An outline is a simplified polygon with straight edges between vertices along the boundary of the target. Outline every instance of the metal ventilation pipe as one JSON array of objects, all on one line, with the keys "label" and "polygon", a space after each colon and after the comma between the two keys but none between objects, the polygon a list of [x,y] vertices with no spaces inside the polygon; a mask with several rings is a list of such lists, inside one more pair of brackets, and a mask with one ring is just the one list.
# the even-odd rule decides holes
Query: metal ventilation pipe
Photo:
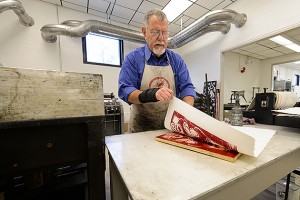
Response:
[{"label": "metal ventilation pipe", "polygon": [[177,40],[177,42],[175,37],[169,38],[168,47],[168,48],[173,49],[181,47],[186,44],[206,34],[206,33],[219,31],[220,32],[223,34],[227,34],[229,31],[231,26],[230,23],[226,22],[215,22],[217,23],[212,23],[203,27],[202,29],[197,32],[193,34],[188,36],[181,40]]},{"label": "metal ventilation pipe", "polygon": [[[50,42],[55,42],[57,39],[57,35],[65,35],[73,37],[83,37],[92,31],[92,32],[101,33],[101,34],[115,37],[122,39],[140,43],[146,43],[142,33],[132,30],[98,21],[94,20],[88,20],[84,22],[74,20],[70,20],[58,25],[46,25],[42,27],[41,32],[42,37],[45,41]],[[169,48],[178,48],[191,41],[209,32],[216,31],[221,31],[224,35],[229,31],[231,22],[238,28],[242,27],[245,23],[247,18],[245,14],[240,14],[232,10],[217,10],[219,11],[214,11],[207,14],[184,29],[174,36],[169,39]]]},{"label": "metal ventilation pipe", "polygon": [[33,18],[28,15],[22,5],[22,3],[16,0],[0,0],[0,13],[1,13],[7,10],[12,10],[16,13],[19,18],[20,23],[23,25],[28,27],[34,25],[34,21]]},{"label": "metal ventilation pipe", "polygon": [[67,20],[58,25],[46,25],[41,28],[41,35],[44,40],[51,43],[56,42],[57,39],[57,35],[64,35],[72,37],[82,37],[86,36],[90,32],[97,33],[130,41],[140,43],[145,43],[144,35],[140,32],[114,25],[109,24],[102,22],[94,20],[88,20],[83,22],[78,20]]},{"label": "metal ventilation pipe", "polygon": [[89,32],[93,32],[122,39],[142,43],[146,43],[142,33],[133,30],[118,26],[105,23],[100,21],[92,20],[88,20],[83,22],[75,20],[70,20],[62,22],[60,25],[46,25],[41,28],[41,32],[42,38],[46,41],[52,43],[57,41],[57,35],[64,35],[74,37],[82,37],[86,36]]},{"label": "metal ventilation pipe", "polygon": [[[213,23],[218,22],[225,22],[232,23],[238,28],[242,27],[245,23],[247,19],[246,15],[244,14],[240,14],[232,10],[225,9],[223,10],[219,10],[208,13],[181,31],[171,38],[170,39],[174,42],[175,46],[176,44],[181,42],[194,35],[201,30]],[[226,34],[229,30],[227,32],[223,30],[222,34]],[[198,36],[203,35],[202,33]],[[225,26],[227,25],[222,25]]]}]

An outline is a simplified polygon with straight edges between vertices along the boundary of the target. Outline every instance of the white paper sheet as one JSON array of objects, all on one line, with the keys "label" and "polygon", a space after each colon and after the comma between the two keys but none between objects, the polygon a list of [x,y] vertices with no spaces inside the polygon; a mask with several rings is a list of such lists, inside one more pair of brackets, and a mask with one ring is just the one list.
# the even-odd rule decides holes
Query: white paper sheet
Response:
[{"label": "white paper sheet", "polygon": [[289,108],[282,110],[274,110],[272,111],[285,114],[296,115],[300,115],[300,107],[291,107],[293,108]]},{"label": "white paper sheet", "polygon": [[170,124],[172,116],[175,111],[179,113],[194,124],[216,136],[225,141],[233,145],[237,146],[238,152],[246,154],[252,156],[257,157],[263,150],[275,133],[277,131],[266,129],[262,129],[247,127],[234,127],[224,122],[219,121],[195,108],[175,97],[170,101],[168,111],[166,115],[164,124],[167,129],[172,130]]}]

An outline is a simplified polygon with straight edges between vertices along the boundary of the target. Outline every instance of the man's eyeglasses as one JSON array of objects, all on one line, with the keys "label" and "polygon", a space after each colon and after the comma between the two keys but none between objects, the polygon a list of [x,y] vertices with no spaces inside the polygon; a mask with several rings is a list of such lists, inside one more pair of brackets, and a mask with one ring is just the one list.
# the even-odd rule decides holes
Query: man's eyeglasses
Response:
[{"label": "man's eyeglasses", "polygon": [[169,32],[167,31],[162,31],[162,32],[158,30],[151,30],[150,32],[152,36],[157,37],[161,36],[159,35],[162,34],[162,36],[166,38],[167,37],[169,36]]}]

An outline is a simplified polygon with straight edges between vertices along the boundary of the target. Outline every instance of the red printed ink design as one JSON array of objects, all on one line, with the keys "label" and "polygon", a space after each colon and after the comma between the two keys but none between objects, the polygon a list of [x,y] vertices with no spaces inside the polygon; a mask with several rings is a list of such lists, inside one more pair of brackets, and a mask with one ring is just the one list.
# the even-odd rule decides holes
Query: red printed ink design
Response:
[{"label": "red printed ink design", "polygon": [[223,140],[212,134],[200,127],[191,122],[178,112],[174,111],[171,119],[170,126],[172,131],[188,136],[202,142],[208,143],[208,144],[216,146],[217,148],[221,148],[226,150],[230,150],[237,151],[237,146],[229,144],[229,143]]},{"label": "red printed ink design", "polygon": [[183,145],[184,148],[188,147],[186,146],[191,147],[197,149],[196,151],[197,151],[204,152],[202,151],[211,152],[208,154],[215,154],[224,156],[228,157],[232,159],[237,158],[235,157],[239,154],[237,151],[231,150],[227,150],[222,147],[215,146],[205,142],[196,140],[188,136],[173,132],[172,132],[158,136],[156,137],[164,141],[168,141],[179,144],[179,145]]},{"label": "red printed ink design", "polygon": [[163,77],[155,77],[155,78],[151,80],[149,84],[149,88],[157,88],[166,87],[170,89],[170,84],[168,80]]}]

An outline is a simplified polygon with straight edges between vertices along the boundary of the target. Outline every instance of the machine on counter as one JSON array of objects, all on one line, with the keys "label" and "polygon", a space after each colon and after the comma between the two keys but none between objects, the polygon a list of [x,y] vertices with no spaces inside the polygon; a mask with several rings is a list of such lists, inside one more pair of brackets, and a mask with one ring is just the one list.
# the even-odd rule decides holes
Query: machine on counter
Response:
[{"label": "machine on counter", "polygon": [[124,133],[124,113],[122,103],[117,101],[119,99],[115,98],[115,97],[113,93],[104,93],[104,99],[105,119],[105,136],[115,135]]},{"label": "machine on counter", "polygon": [[297,97],[294,93],[290,92],[266,92],[266,88],[263,93],[257,93],[255,97],[247,109],[247,110],[243,111],[243,116],[249,118],[254,118],[257,123],[267,124],[272,125],[278,125],[283,126],[300,128],[300,115],[290,115],[284,114],[284,115],[274,111],[274,110],[287,109],[285,108],[299,107],[299,103],[297,103]]}]

